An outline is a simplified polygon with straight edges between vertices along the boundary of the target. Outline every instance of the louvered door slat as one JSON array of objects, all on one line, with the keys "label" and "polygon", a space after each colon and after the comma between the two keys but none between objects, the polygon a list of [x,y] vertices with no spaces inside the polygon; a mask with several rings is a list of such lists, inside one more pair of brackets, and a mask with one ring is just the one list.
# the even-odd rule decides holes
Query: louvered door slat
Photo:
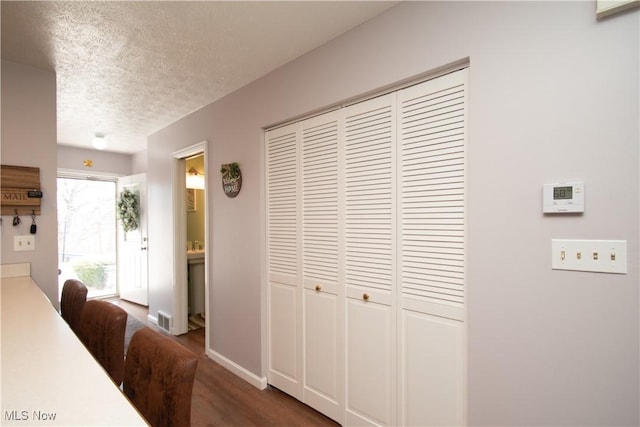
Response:
[{"label": "louvered door slat", "polygon": [[302,262],[305,282],[318,284],[325,290],[335,291],[338,285],[338,167],[338,122],[336,113],[329,113],[303,122],[302,139],[302,176],[303,204],[302,209],[303,245]]},{"label": "louvered door slat", "polygon": [[394,154],[395,114],[392,96],[387,96],[350,107],[345,110],[345,209],[345,286],[368,287],[390,292],[393,288],[393,254],[391,250],[394,238],[393,227],[395,218],[394,191],[394,176],[393,169],[395,158]]},{"label": "louvered door slat", "polygon": [[297,128],[294,124],[274,131],[267,132],[266,151],[267,207],[267,246],[268,268],[270,276],[275,275],[286,278],[287,284],[295,284],[297,274],[298,256],[297,224],[298,220],[297,209]]},{"label": "louvered door slat", "polygon": [[462,80],[448,77],[424,83],[399,92],[399,143],[401,219],[401,297],[436,304],[444,304],[463,309],[465,294],[465,270],[464,247],[465,242],[466,132],[465,86]]}]

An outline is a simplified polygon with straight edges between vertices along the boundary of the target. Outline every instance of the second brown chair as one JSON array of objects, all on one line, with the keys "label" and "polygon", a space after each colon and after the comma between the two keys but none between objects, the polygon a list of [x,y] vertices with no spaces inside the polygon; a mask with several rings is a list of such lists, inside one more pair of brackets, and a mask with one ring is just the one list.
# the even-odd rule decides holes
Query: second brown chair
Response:
[{"label": "second brown chair", "polygon": [[91,300],[86,302],[82,312],[79,337],[87,348],[107,372],[115,383],[119,386],[122,382],[124,374],[124,349],[125,333],[127,322],[127,313],[121,308],[108,302],[99,300]]},{"label": "second brown chair", "polygon": [[190,425],[191,405],[192,390],[198,361],[197,356],[192,352],[173,340],[158,333],[149,328],[143,328],[134,333],[128,348],[125,366],[125,372],[123,386],[123,391],[141,413],[153,427],[181,427]]}]

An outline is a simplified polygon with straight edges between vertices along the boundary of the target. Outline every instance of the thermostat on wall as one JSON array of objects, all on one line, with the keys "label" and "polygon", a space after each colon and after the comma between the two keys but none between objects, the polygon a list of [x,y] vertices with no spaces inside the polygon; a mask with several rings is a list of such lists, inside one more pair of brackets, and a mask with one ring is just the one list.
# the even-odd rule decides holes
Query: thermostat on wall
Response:
[{"label": "thermostat on wall", "polygon": [[545,184],[543,188],[543,213],[584,213],[584,182],[569,182],[562,184]]}]

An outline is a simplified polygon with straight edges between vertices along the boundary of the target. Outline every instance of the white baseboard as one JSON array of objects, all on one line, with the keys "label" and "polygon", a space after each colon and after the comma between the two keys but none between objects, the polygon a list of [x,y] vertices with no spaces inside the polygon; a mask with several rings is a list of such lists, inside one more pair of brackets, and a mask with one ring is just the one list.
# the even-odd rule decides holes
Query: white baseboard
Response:
[{"label": "white baseboard", "polygon": [[267,377],[259,377],[232,361],[219,354],[207,348],[206,354],[214,361],[237,376],[241,378],[260,390],[263,390],[267,388]]},{"label": "white baseboard", "polygon": [[[214,361],[219,364],[232,373],[260,390],[266,389],[268,384],[266,377],[259,377],[246,369],[227,358],[212,350],[208,349],[206,351],[206,355]],[[156,325],[158,324],[157,317],[148,314],[146,319]]]}]

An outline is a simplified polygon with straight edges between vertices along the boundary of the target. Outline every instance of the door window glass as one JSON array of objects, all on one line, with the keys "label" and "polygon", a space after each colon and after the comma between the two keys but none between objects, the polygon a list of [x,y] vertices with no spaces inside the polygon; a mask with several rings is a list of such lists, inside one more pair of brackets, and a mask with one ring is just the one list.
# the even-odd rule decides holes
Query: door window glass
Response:
[{"label": "door window glass", "polygon": [[57,178],[58,227],[59,283],[60,291],[66,279],[78,279],[87,286],[89,298],[117,295],[116,252],[116,183],[111,181],[103,181],[69,178]]}]

